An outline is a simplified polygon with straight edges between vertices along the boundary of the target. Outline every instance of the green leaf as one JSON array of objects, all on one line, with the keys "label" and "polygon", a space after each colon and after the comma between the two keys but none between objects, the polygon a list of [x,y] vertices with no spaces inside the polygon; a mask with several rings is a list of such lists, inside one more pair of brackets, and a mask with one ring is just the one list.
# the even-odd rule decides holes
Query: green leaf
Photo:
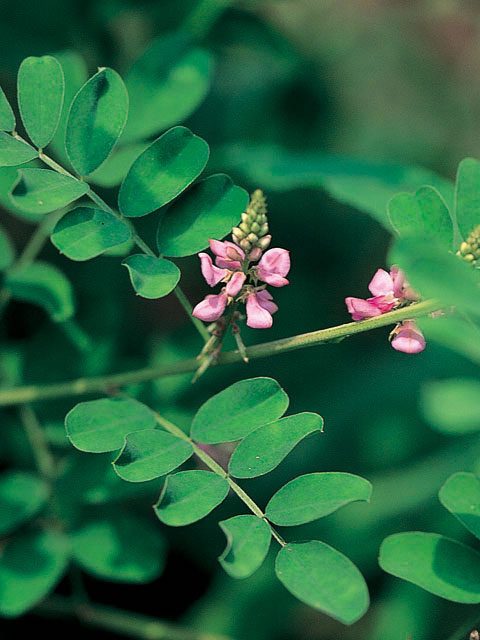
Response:
[{"label": "green leaf", "polygon": [[159,252],[165,255],[176,257],[181,257],[197,253],[208,246],[208,239],[213,238],[219,239],[225,236],[238,222],[248,203],[248,195],[245,190],[235,185],[229,177],[223,174],[218,174],[209,177],[195,185],[182,197],[172,204],[160,219],[157,235],[157,244]]},{"label": "green leaf", "polygon": [[88,81],[80,90],[75,97],[71,106],[66,127],[66,150],[72,165],[79,175],[84,176],[89,175],[105,161],[113,149],[124,128],[128,113],[128,96],[124,83],[120,77],[113,69],[103,68]]},{"label": "green leaf", "polygon": [[0,131],[5,131],[12,132],[15,128],[15,117],[12,109],[1,87],[0,88]]},{"label": "green leaf", "polygon": [[480,538],[480,479],[472,473],[462,472],[458,472],[449,477],[439,491],[439,499],[443,506],[449,511],[470,531],[478,538]]},{"label": "green leaf", "polygon": [[135,161],[131,167],[120,188],[119,197],[119,207],[122,213],[129,217],[139,217],[147,214],[165,205],[182,192],[203,170],[207,162],[209,154],[209,147],[203,139],[193,134],[189,129],[180,126],[172,128],[152,143]]},{"label": "green leaf", "polygon": [[421,240],[409,238],[400,238],[396,243],[389,257],[390,262],[397,264],[406,272],[408,280],[412,285],[423,297],[433,298],[446,305],[452,305],[480,315],[480,272],[476,270],[453,254],[447,252],[442,248],[432,243],[426,243]]},{"label": "green leaf", "polygon": [[254,515],[240,515],[218,522],[227,539],[227,545],[223,553],[218,559],[224,570],[233,578],[242,579],[251,576],[263,563],[269,550],[271,539],[271,530],[267,523]]},{"label": "green leaf", "polygon": [[308,605],[323,612],[346,625],[351,625],[364,615],[369,605],[368,588],[362,575],[354,564],[345,556],[325,543],[318,541],[291,543],[282,548],[277,556],[275,568],[277,577],[288,590],[297,598]]},{"label": "green leaf", "polygon": [[148,143],[143,142],[128,145],[115,149],[105,162],[89,176],[89,181],[106,188],[111,188],[120,184],[125,177],[130,167],[136,158],[148,147]]},{"label": "green leaf", "polygon": [[401,193],[393,197],[388,204],[388,212],[392,225],[399,235],[403,237],[411,236],[421,238],[427,242],[433,240],[450,251],[453,246],[453,229],[451,217],[445,202],[439,192],[434,187],[423,186],[414,194]]},{"label": "green leaf", "polygon": [[266,474],[278,466],[300,441],[310,434],[323,431],[323,420],[319,415],[306,412],[286,417],[258,428],[241,441],[235,450],[230,460],[229,469],[232,476],[239,478],[251,478]]},{"label": "green leaf", "polygon": [[480,365],[480,326],[476,323],[463,312],[461,316],[453,315],[449,315],[431,318],[431,317],[418,318],[417,323],[422,331],[429,339],[449,348],[475,363]]},{"label": "green leaf", "polygon": [[114,451],[123,447],[125,436],[132,432],[147,429],[153,429],[156,425],[155,414],[145,405],[133,399],[127,398],[105,398],[96,400],[79,403],[66,415],[65,424],[68,436],[75,447],[82,451],[98,453]]},{"label": "green leaf", "polygon": [[40,478],[32,473],[17,471],[10,471],[3,473],[0,477],[0,511],[1,515],[0,524],[0,537],[7,535],[36,515],[45,504],[48,498],[49,490],[45,482]]},{"label": "green leaf", "polygon": [[192,422],[191,433],[192,438],[199,442],[211,444],[215,444],[239,440],[243,438],[260,426],[278,419],[285,413],[289,404],[289,398],[278,382],[270,378],[258,377],[237,382],[212,397],[203,404],[196,414]]},{"label": "green leaf", "polygon": [[266,191],[284,192],[299,189],[325,189],[332,197],[369,215],[375,219],[391,232],[391,226],[387,213],[387,204],[391,198],[400,192],[411,192],[426,184],[437,188],[449,207],[453,202],[454,189],[451,182],[424,168],[415,166],[405,166],[383,162],[376,163],[360,158],[345,157],[315,152],[293,152],[283,147],[272,145],[259,145],[246,143],[232,145],[224,148],[220,160],[225,165],[247,177],[253,184],[261,184]]},{"label": "green leaf", "polygon": [[444,433],[459,434],[470,433],[480,430],[480,380],[471,378],[454,378],[450,379],[428,382],[422,390],[421,401],[422,412],[426,421],[436,429]]},{"label": "green leaf", "polygon": [[382,569],[395,576],[412,583],[440,597],[456,602],[471,604],[480,603],[480,553],[454,540],[434,533],[408,532],[391,535],[386,538],[381,545],[379,562]]},{"label": "green leaf", "polygon": [[167,476],[163,489],[158,501],[154,506],[154,510],[160,521],[169,526],[184,526],[200,520],[206,516],[225,499],[229,491],[229,485],[227,480],[209,471],[197,470],[180,472]]},{"label": "green leaf", "polygon": [[[32,213],[27,213],[15,207],[11,199],[10,194],[15,185],[18,180],[18,166],[13,167],[0,167],[0,203],[2,207],[17,217],[28,222],[38,223],[44,216],[44,214]],[[32,164],[37,161],[33,160]]]},{"label": "green leaf", "polygon": [[10,195],[13,204],[18,208],[28,213],[48,213],[63,207],[84,195],[89,189],[87,184],[51,170],[32,168],[19,169],[18,180]]},{"label": "green leaf", "polygon": [[56,57],[63,69],[65,84],[65,89],[63,106],[57,130],[50,144],[50,146],[63,166],[71,167],[66,151],[65,144],[66,129],[69,110],[75,96],[88,79],[88,72],[86,64],[82,56],[75,51],[71,50],[67,50],[56,53]]},{"label": "green leaf", "polygon": [[69,552],[68,543],[63,535],[51,530],[35,530],[14,537],[10,539],[3,550],[0,559],[0,615],[7,617],[16,617],[22,614],[34,606],[53,590],[66,568]]},{"label": "green leaf", "polygon": [[131,238],[131,231],[125,223],[113,214],[103,210],[87,207],[80,207],[70,211],[59,220],[52,233],[51,240],[55,247],[69,258],[76,261],[88,260],[101,254],[108,249],[123,244]]},{"label": "green leaf", "polygon": [[127,267],[133,287],[137,294],[144,298],[153,299],[159,298],[168,295],[175,287],[178,283],[180,278],[180,271],[177,266],[168,260],[142,254],[136,254],[128,257],[122,261],[122,265]]},{"label": "green leaf", "polygon": [[42,149],[46,147],[53,137],[58,125],[63,105],[65,85],[63,71],[59,62],[51,56],[28,57],[21,63],[18,74],[18,99],[21,117],[26,130],[31,140],[38,148]]},{"label": "green leaf", "polygon": [[12,293],[12,298],[41,306],[51,317],[55,322],[62,322],[72,317],[75,310],[72,287],[69,281],[63,273],[51,264],[38,261],[9,272],[5,279],[5,287]]},{"label": "green leaf", "polygon": [[146,138],[185,120],[203,100],[209,88],[213,64],[211,55],[203,49],[191,46],[186,36],[177,33],[162,36],[154,41],[140,59],[136,62],[128,73],[125,80],[130,98],[130,115],[121,141],[128,141]]},{"label": "green leaf", "polygon": [[299,525],[319,519],[332,513],[345,505],[355,501],[370,501],[372,489],[370,482],[358,476],[348,473],[326,472],[324,473],[313,473],[300,476],[289,482],[276,492],[267,505],[265,512],[266,516],[272,523],[282,526],[292,526]]},{"label": "green leaf", "polygon": [[0,131],[0,167],[10,167],[26,163],[38,156],[38,151],[25,142],[14,138],[6,132]]},{"label": "green leaf", "polygon": [[165,551],[163,539],[159,530],[147,519],[132,516],[120,511],[113,517],[101,517],[86,523],[82,528],[72,534],[72,544],[73,556],[84,570],[102,579],[116,582],[137,583],[149,582],[158,577],[163,570]]},{"label": "green leaf", "polygon": [[13,245],[9,237],[4,229],[0,226],[0,271],[3,271],[11,266],[15,258],[15,250]]},{"label": "green leaf", "polygon": [[456,206],[456,217],[459,229],[465,239],[470,233],[480,222],[480,162],[472,158],[466,158],[460,162],[458,169],[455,198]]},{"label": "green leaf", "polygon": [[120,478],[129,482],[143,482],[155,479],[172,471],[181,465],[193,455],[193,448],[190,443],[166,432],[151,429],[130,433],[125,438],[125,443],[120,453],[113,463],[114,469]]}]

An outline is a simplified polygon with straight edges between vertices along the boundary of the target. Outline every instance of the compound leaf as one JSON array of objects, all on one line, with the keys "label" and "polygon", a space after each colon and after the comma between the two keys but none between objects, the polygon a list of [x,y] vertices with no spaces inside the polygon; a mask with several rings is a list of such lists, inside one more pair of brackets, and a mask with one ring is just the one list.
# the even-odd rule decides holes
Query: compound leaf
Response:
[{"label": "compound leaf", "polygon": [[15,128],[15,117],[12,109],[1,87],[0,88],[0,131],[5,131],[12,132]]},{"label": "compound leaf", "polygon": [[230,576],[240,579],[246,578],[253,574],[262,564],[269,550],[271,539],[271,532],[268,523],[254,515],[240,515],[218,522],[227,539],[227,545],[223,553],[218,559],[222,567]]},{"label": "compound leaf", "polygon": [[5,536],[35,516],[46,503],[49,493],[48,487],[42,479],[32,473],[17,471],[11,471],[3,473],[0,477],[0,511],[1,515],[0,524],[0,536]]},{"label": "compound leaf", "polygon": [[32,168],[19,169],[18,180],[10,195],[12,201],[17,208],[28,213],[48,213],[63,207],[84,195],[88,190],[87,184],[51,170]]},{"label": "compound leaf", "polygon": [[11,167],[26,163],[38,156],[38,151],[26,143],[13,137],[4,131],[0,131],[0,167]]},{"label": "compound leaf", "polygon": [[470,531],[478,538],[480,538],[480,479],[472,473],[462,472],[458,472],[449,477],[439,491],[439,499],[443,506],[449,511]]},{"label": "compound leaf", "polygon": [[122,265],[126,266],[128,269],[133,288],[139,296],[150,299],[155,299],[168,295],[175,287],[178,283],[180,278],[180,271],[177,266],[168,260],[142,254],[136,254],[130,256],[123,260]]}]

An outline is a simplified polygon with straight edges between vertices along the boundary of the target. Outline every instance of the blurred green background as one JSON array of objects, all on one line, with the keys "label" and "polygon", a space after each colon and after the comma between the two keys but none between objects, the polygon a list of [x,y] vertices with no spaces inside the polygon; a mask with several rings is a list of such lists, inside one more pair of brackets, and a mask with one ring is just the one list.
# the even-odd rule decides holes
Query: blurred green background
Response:
[{"label": "blurred green background", "polygon": [[[92,74],[98,66],[110,66],[123,74],[154,38],[182,26],[214,54],[215,69],[210,92],[186,124],[211,144],[210,172],[223,170],[248,189],[263,188],[268,198],[273,245],[291,249],[291,286],[275,293],[280,308],[271,331],[244,331],[247,345],[346,322],[345,295],[364,297],[374,270],[384,266],[391,235],[376,219],[329,196],[322,188],[321,167],[339,157],[355,157],[361,162],[424,166],[451,180],[461,157],[480,155],[480,5],[464,0],[213,0],[199,4],[190,0],[135,1],[123,0],[0,0],[0,83],[14,104],[16,71],[23,57],[73,49],[84,57]],[[300,604],[274,579],[270,559],[254,577],[238,583],[223,574],[216,561],[225,544],[216,521],[239,512],[233,498],[202,522],[184,529],[159,528],[170,549],[164,575],[149,586],[115,585],[85,576],[92,599],[244,640],[443,640],[475,612],[472,607],[451,604],[382,573],[377,564],[378,547],[386,535],[407,529],[437,531],[463,540],[467,534],[438,503],[437,490],[451,472],[474,469],[480,456],[480,444],[475,436],[448,436],[438,432],[426,421],[421,401],[422,390],[437,379],[478,376],[478,368],[469,359],[430,341],[424,353],[414,356],[394,352],[387,342],[388,328],[329,345],[210,371],[193,387],[188,376],[160,380],[139,391],[161,412],[186,427],[203,400],[236,380],[263,374],[277,379],[291,396],[290,412],[315,411],[325,417],[325,434],[301,443],[277,471],[244,484],[261,506],[287,480],[309,471],[345,471],[359,474],[374,482],[372,504],[351,505],[339,513],[289,534],[291,539],[319,537],[350,556],[368,579],[373,604],[364,618],[349,629]],[[79,309],[77,319],[94,341],[94,351],[79,352],[40,310],[26,304],[10,303],[1,328],[0,374],[4,383],[54,381],[123,370],[197,354],[199,339],[174,296],[153,302],[134,297],[127,274],[113,257],[101,257],[86,263],[71,263],[48,244],[41,256],[63,269],[74,283]],[[46,424],[62,465],[73,470],[61,486],[67,503],[90,490],[88,513],[106,509],[135,511],[153,519],[150,508],[159,486],[119,495],[92,478],[97,457],[72,451],[60,425],[73,400],[38,403],[38,416]],[[33,465],[14,410],[1,413],[0,456],[4,467],[29,468]],[[1,637],[14,638],[34,628],[59,638],[77,626],[74,622],[44,620],[33,613],[21,620],[0,622]],[[207,293],[196,257],[179,259],[184,290],[194,304]],[[0,209],[1,221],[21,248],[31,232],[31,224]],[[145,237],[156,226],[154,213],[138,225]],[[275,175],[270,168],[285,155],[285,165]],[[107,632],[91,631],[92,638],[118,637]],[[106,200],[116,192],[104,190]]]}]

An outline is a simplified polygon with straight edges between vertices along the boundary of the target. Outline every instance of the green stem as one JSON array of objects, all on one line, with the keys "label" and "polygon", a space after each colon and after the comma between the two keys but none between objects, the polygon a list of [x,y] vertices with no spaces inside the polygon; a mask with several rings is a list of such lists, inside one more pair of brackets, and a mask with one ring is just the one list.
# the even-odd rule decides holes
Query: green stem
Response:
[{"label": "green stem", "polygon": [[26,404],[20,406],[19,413],[23,425],[33,453],[37,467],[41,475],[50,483],[55,477],[55,461],[49,447],[47,439],[44,431],[38,420],[36,415],[30,405]]},{"label": "green stem", "polygon": [[[199,365],[197,357],[168,364],[99,377],[83,378],[66,382],[43,385],[32,385],[7,389],[0,389],[0,406],[13,405],[68,396],[72,397],[88,394],[103,393],[107,390],[149,381],[163,377],[183,374],[196,371]],[[303,348],[317,346],[408,319],[424,316],[439,308],[439,304],[429,300],[358,322],[353,322],[252,346],[247,348],[248,359],[260,358],[283,353]],[[239,350],[221,353],[214,365],[224,365],[243,361]]]},{"label": "green stem", "polygon": [[[155,253],[141,237],[132,222],[121,213],[110,207],[89,185],[89,189],[86,194],[94,203],[102,209],[111,213],[121,220],[129,228],[134,242],[142,252],[151,257],[157,257]],[[192,315],[193,308],[178,284],[173,291],[179,300],[199,333],[206,342],[210,337],[203,323]],[[68,176],[73,179],[80,181],[80,179],[66,170],[60,165],[47,155],[40,151],[39,158],[50,167],[58,172]]]},{"label": "green stem", "polygon": [[259,518],[265,521],[270,528],[272,535],[282,547],[286,545],[284,540],[266,519],[265,515],[258,505],[248,495],[229,475],[212,457],[201,448],[186,434],[177,426],[164,418],[159,414],[155,412],[156,420],[162,427],[173,435],[191,444],[196,455],[209,469],[227,481],[233,491],[244,503],[253,514]]},{"label": "green stem", "polygon": [[185,31],[197,39],[202,39],[206,37],[208,33],[220,16],[227,8],[235,3],[235,0],[198,0],[192,11],[188,14],[181,27],[183,31]]},{"label": "green stem", "polygon": [[33,610],[37,614],[56,619],[61,616],[76,618],[82,623],[88,626],[98,628],[116,634],[140,640],[229,640],[228,638],[214,634],[198,632],[189,629],[177,627],[174,624],[139,614],[97,604],[78,604],[70,599],[62,596],[52,596]]}]

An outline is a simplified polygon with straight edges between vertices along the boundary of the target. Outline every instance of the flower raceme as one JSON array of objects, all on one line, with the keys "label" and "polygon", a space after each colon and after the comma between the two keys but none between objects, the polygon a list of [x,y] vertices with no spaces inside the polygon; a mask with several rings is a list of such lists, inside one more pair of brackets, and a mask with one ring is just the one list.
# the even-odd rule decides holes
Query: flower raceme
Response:
[{"label": "flower raceme", "polygon": [[[389,272],[379,268],[367,287],[373,295],[369,298],[363,299],[348,296],[345,300],[348,310],[354,321],[359,321],[364,319],[378,316],[400,307],[406,306],[418,299],[418,295],[409,285],[402,270],[394,265]],[[391,334],[391,344],[394,349],[407,353],[417,353],[422,352],[426,345],[424,336],[413,320],[407,320],[397,325]]]}]

